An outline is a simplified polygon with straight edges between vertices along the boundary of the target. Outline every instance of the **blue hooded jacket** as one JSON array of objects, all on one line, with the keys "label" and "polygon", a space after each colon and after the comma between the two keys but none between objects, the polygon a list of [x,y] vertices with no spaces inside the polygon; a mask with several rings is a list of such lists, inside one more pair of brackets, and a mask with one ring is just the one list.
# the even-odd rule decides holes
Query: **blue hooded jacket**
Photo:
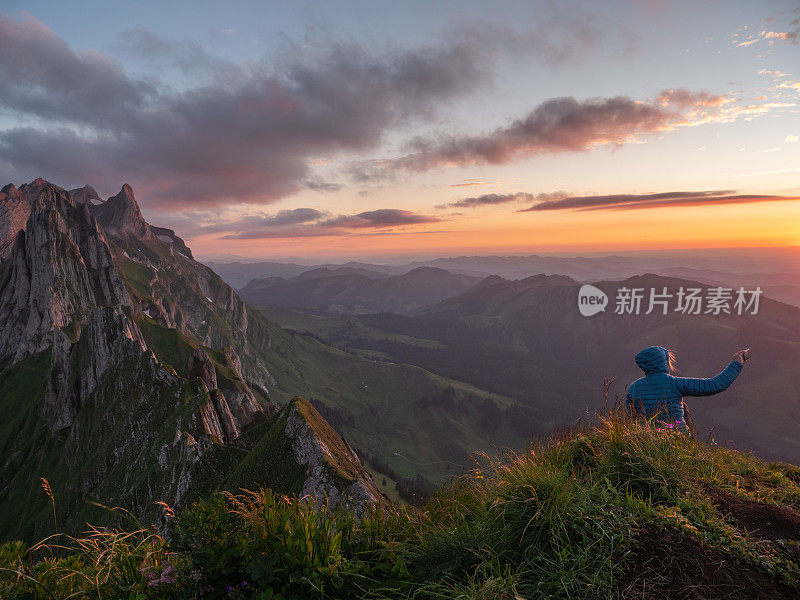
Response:
[{"label": "blue hooded jacket", "polygon": [[644,371],[645,376],[634,381],[627,390],[626,405],[649,418],[658,415],[659,420],[671,423],[679,422],[679,427],[685,428],[683,403],[683,396],[709,396],[725,390],[736,379],[742,368],[742,363],[732,360],[725,369],[713,378],[690,378],[676,377],[669,374],[669,350],[659,346],[651,346],[638,353],[635,357],[636,364]]}]

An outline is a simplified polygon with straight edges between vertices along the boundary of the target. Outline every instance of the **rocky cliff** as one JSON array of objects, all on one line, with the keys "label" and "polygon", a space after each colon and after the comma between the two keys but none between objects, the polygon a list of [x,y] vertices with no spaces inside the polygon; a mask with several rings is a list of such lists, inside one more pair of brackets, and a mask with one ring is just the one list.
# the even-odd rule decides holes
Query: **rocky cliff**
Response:
[{"label": "rocky cliff", "polygon": [[[363,504],[383,501],[363,467],[353,479],[335,477],[320,443],[312,453],[314,429],[277,425],[283,418],[268,397],[273,381],[262,357],[270,346],[269,328],[259,319],[250,319],[243,301],[211,271],[193,260],[188,247],[170,230],[150,226],[143,218],[129,185],[103,203],[95,204],[90,189],[67,191],[41,180],[20,187],[6,186],[0,194],[0,406],[9,417],[0,429],[0,538],[10,535],[28,537],[36,533],[39,476],[49,480],[67,524],[77,526],[87,514],[87,497],[125,506],[144,518],[154,519],[156,499],[176,506],[224,484],[238,464],[248,463],[252,484],[283,487],[282,493],[308,493],[363,509]],[[349,446],[329,427],[323,430],[353,465],[361,465]],[[264,434],[283,456],[258,451],[258,461],[249,460]],[[289,487],[274,463],[302,473]]]}]

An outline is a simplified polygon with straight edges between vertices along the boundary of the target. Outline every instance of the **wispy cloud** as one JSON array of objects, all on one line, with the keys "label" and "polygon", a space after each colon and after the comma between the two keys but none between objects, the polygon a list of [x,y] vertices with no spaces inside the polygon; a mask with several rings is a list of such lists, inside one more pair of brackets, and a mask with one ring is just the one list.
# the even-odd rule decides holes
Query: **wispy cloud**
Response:
[{"label": "wispy cloud", "polygon": [[536,194],[521,192],[510,194],[484,194],[479,196],[464,198],[448,203],[436,206],[437,209],[460,208],[474,208],[519,202],[543,202],[561,199],[568,195],[564,192],[544,193]]},{"label": "wispy cloud", "polygon": [[[800,44],[800,8],[791,11],[790,16],[791,21],[789,22],[785,31],[776,31],[770,28],[764,27],[760,28],[755,34],[750,34],[742,40],[738,32],[732,35],[732,40],[731,44],[736,47],[744,48],[749,47],[762,42],[772,45],[780,41],[785,41],[795,45]],[[773,17],[764,19],[764,23],[774,24],[777,20]]]},{"label": "wispy cloud", "polygon": [[644,136],[715,122],[731,122],[741,116],[751,117],[795,104],[769,102],[758,104],[742,104],[727,96],[681,89],[668,89],[649,101],[636,100],[628,97],[594,98],[581,101],[568,97],[551,99],[541,104],[525,116],[488,134],[473,136],[457,136],[414,139],[407,145],[408,153],[400,157],[352,164],[351,173],[358,180],[377,179],[390,176],[399,171],[424,172],[435,168],[487,164],[501,164],[541,154],[585,151],[604,146],[617,146],[638,141]]},{"label": "wispy cloud", "polygon": [[470,178],[454,184],[450,184],[449,187],[454,188],[477,187],[489,186],[497,183],[494,181],[490,181],[478,178]]},{"label": "wispy cloud", "polygon": [[188,224],[185,228],[185,235],[190,239],[203,235],[225,233],[223,239],[253,239],[321,237],[344,236],[372,232],[392,233],[397,232],[410,233],[416,231],[414,226],[444,221],[440,218],[399,209],[380,209],[360,212],[356,214],[332,216],[330,213],[311,208],[298,208],[280,211],[272,215],[247,215],[230,218],[206,216],[212,223],[191,228]]},{"label": "wispy cloud", "polygon": [[365,228],[400,226],[437,222],[442,219],[405,210],[395,209],[380,209],[358,213],[354,215],[342,215],[319,223],[319,225],[326,227]]},{"label": "wispy cloud", "polygon": [[681,191],[645,194],[623,194],[592,196],[572,196],[538,202],[527,208],[517,212],[557,211],[562,210],[584,211],[589,210],[622,210],[684,206],[703,206],[752,203],[774,201],[791,201],[800,199],[800,197],[762,194],[736,194],[736,190],[719,190],[715,191]]}]

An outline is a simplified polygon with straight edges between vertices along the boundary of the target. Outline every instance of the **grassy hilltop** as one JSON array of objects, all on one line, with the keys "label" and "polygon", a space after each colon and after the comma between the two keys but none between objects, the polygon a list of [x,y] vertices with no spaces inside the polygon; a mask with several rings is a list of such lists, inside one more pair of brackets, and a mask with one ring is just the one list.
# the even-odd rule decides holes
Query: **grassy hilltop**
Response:
[{"label": "grassy hilltop", "polygon": [[423,509],[405,508],[391,514],[376,514],[357,523],[348,514],[327,512],[306,501],[281,497],[267,490],[214,495],[173,517],[173,534],[168,541],[133,524],[122,530],[93,529],[80,539],[55,536],[31,548],[18,541],[0,546],[0,598],[246,598],[269,599],[336,598],[453,598],[472,599],[587,598],[727,598],[797,598],[800,591],[800,467],[772,463],[667,429],[660,430],[615,414],[592,425],[581,425],[531,447],[525,454],[496,460],[478,459],[473,470],[436,494]]}]

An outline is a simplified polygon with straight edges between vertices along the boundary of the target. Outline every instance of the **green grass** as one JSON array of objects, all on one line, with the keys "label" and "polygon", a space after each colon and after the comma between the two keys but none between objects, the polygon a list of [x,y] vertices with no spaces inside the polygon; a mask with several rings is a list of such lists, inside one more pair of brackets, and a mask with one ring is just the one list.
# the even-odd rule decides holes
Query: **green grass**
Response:
[{"label": "green grass", "polygon": [[384,331],[370,326],[363,320],[355,316],[341,315],[337,316],[317,315],[297,310],[271,306],[254,306],[266,318],[278,324],[282,327],[300,332],[317,334],[325,338],[330,338],[340,340],[365,340],[374,342],[385,340],[399,343],[409,346],[437,350],[446,347],[439,341]]},{"label": "green grass", "polygon": [[152,269],[127,257],[120,250],[115,257],[115,262],[130,291],[135,295],[141,298],[147,298],[151,296],[151,283],[153,276]]},{"label": "green grass", "polygon": [[[409,365],[373,362],[325,345],[308,336],[285,334],[288,340],[275,336],[272,351],[266,355],[270,372],[278,381],[278,388],[273,390],[273,399],[285,404],[294,394],[316,399],[328,406],[353,415],[355,426],[342,426],[339,431],[351,444],[386,461],[393,470],[406,477],[414,477],[419,473],[439,483],[471,466],[469,453],[476,450],[492,451],[496,448],[521,448],[526,441],[505,426],[495,432],[487,432],[482,427],[476,411],[458,412],[439,407],[421,408],[419,401],[453,387],[460,402],[469,407],[488,399],[502,409],[516,403],[506,398],[479,390],[469,385],[439,377],[420,368]],[[283,398],[284,390],[293,390],[291,395]]]},{"label": "green grass", "polygon": [[189,338],[176,329],[165,327],[146,317],[135,317],[135,321],[141,331],[147,345],[154,353],[159,362],[172,366],[178,375],[185,377],[187,372],[188,360],[195,345]]},{"label": "green grass", "polygon": [[0,383],[0,431],[0,502],[6,509],[0,511],[0,531],[7,532],[7,536],[28,537],[35,534],[36,528],[30,520],[21,519],[23,515],[41,515],[42,520],[47,518],[48,501],[38,492],[39,486],[38,473],[27,472],[20,466],[30,461],[41,467],[51,463],[52,456],[43,451],[42,444],[48,435],[38,415],[39,404],[43,396],[50,369],[51,356],[48,350],[23,361],[3,373]]},{"label": "green grass", "polygon": [[[489,459],[439,491],[423,509],[403,508],[389,514],[372,514],[358,524],[349,515],[265,491],[212,495],[175,517],[173,537],[167,542],[143,528],[92,531],[82,538],[60,539],[30,548],[15,542],[0,547],[0,597],[9,598],[93,597],[98,598],[337,598],[564,599],[641,598],[642,574],[647,572],[640,556],[650,550],[638,540],[641,531],[660,531],[661,539],[682,541],[711,557],[732,577],[742,574],[743,593],[756,597],[766,584],[776,591],[774,598],[788,598],[800,593],[800,556],[794,543],[748,533],[733,515],[711,503],[703,490],[710,486],[732,497],[800,515],[800,468],[762,460],[672,431],[657,429],[619,414],[582,426],[532,446],[523,454]],[[718,580],[704,580],[703,567],[684,573],[688,586],[707,591],[705,597],[721,598]],[[58,543],[59,557],[50,559],[47,549]],[[678,560],[697,559],[676,554]]]}]

